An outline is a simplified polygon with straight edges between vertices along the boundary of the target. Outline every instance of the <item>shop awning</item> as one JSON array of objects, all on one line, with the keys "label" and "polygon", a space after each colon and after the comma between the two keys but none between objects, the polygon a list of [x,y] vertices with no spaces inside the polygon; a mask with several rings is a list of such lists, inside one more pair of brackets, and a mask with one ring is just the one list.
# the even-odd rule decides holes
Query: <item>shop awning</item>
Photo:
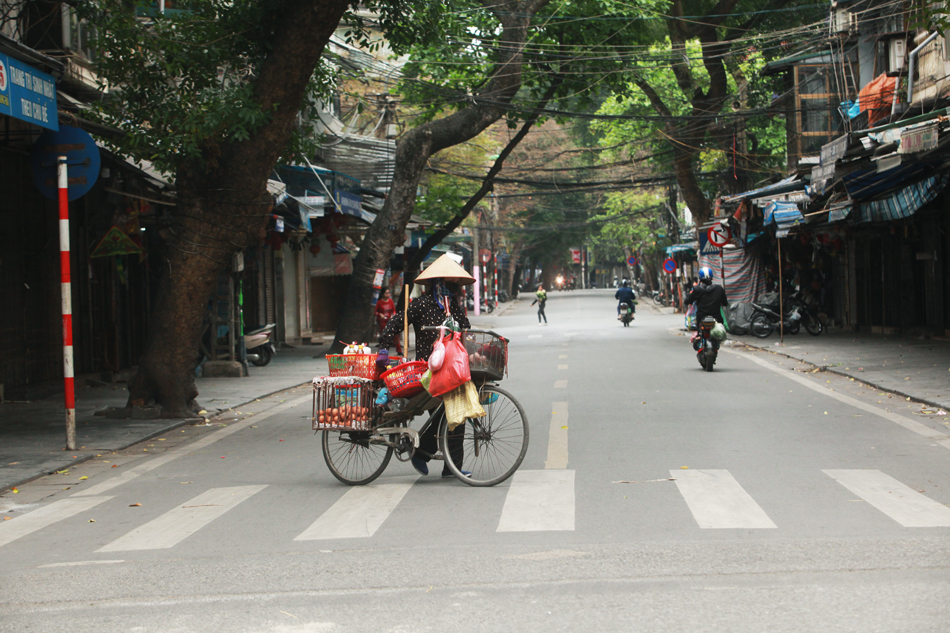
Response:
[{"label": "shop awning", "polygon": [[946,185],[949,177],[945,174],[941,174],[903,188],[887,198],[858,205],[858,212],[855,222],[871,222],[895,220],[910,217],[922,207],[936,198]]},{"label": "shop awning", "polygon": [[676,244],[665,248],[666,253],[668,256],[677,253],[686,252],[695,255],[696,247],[694,244]]},{"label": "shop awning", "polygon": [[722,201],[726,203],[735,202],[745,199],[756,199],[786,194],[799,191],[804,191],[806,183],[805,180],[793,175],[786,178],[776,183],[757,189],[730,196],[726,196],[722,197]]},{"label": "shop awning", "polygon": [[764,225],[776,224],[776,237],[785,237],[791,228],[803,222],[804,218],[796,203],[773,201],[766,206],[764,210]]}]

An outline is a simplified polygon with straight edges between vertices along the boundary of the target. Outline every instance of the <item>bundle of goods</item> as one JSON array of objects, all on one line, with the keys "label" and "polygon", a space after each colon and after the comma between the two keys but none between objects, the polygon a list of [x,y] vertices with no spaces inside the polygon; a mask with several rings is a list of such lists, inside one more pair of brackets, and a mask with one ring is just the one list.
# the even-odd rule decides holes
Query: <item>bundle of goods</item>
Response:
[{"label": "bundle of goods", "polygon": [[370,430],[376,395],[372,380],[351,376],[317,377],[313,379],[313,403],[312,424],[314,430],[344,430],[359,431]]},{"label": "bundle of goods", "polygon": [[507,340],[492,332],[466,332],[464,339],[465,346],[469,356],[469,367],[473,381],[486,380],[501,380],[506,370],[507,362]]},{"label": "bundle of goods", "polygon": [[[369,346],[357,343],[353,343],[345,347],[343,355],[327,355],[330,376],[338,377],[345,376],[354,376],[371,380],[381,380],[381,374],[387,367],[379,368],[376,363],[377,356],[371,353]],[[390,366],[398,363],[400,357],[390,357]]]}]

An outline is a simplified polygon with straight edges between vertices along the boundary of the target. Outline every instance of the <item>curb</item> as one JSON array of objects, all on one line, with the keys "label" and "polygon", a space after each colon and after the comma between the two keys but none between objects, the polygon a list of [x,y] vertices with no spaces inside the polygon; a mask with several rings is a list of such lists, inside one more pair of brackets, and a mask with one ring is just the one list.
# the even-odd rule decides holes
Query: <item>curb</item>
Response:
[{"label": "curb", "polygon": [[916,402],[932,407],[943,410],[946,406],[890,387],[885,387],[873,382],[863,379],[858,376],[838,370],[830,366],[820,365],[811,362],[782,352],[757,346],[744,341],[740,341],[743,345],[760,351],[782,356],[787,358],[815,368],[822,372],[828,372],[843,377],[849,378],[878,390],[894,394],[910,400]]}]

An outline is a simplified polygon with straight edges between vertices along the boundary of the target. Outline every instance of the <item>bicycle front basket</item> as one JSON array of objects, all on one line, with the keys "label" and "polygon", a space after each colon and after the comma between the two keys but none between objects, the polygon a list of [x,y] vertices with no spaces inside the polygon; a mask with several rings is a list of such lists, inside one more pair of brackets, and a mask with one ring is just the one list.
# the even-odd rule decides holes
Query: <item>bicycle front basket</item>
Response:
[{"label": "bicycle front basket", "polygon": [[469,330],[464,333],[464,342],[469,358],[469,366],[473,381],[477,382],[487,380],[497,381],[503,379],[507,366],[508,351],[506,339],[491,331]]}]

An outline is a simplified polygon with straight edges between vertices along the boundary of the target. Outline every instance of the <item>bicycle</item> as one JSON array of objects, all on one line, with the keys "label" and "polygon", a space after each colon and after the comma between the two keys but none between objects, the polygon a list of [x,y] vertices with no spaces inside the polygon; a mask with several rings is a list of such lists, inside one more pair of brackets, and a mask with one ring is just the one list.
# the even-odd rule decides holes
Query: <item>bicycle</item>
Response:
[{"label": "bicycle", "polygon": [[[487,330],[467,330],[462,333],[469,356],[502,340],[503,357],[482,354],[470,367],[481,404],[487,416],[465,419],[463,431],[450,434],[443,405],[424,391],[396,405],[375,408],[370,418],[362,412],[368,394],[374,394],[379,382],[358,378],[339,378],[340,382],[353,381],[347,388],[360,390],[354,401],[364,419],[349,423],[349,428],[334,428],[330,425],[319,425],[316,417],[317,397],[315,392],[314,429],[323,431],[321,443],[324,459],[331,473],[341,482],[350,485],[366,485],[379,477],[395,455],[399,461],[408,462],[418,449],[420,436],[434,424],[440,424],[437,433],[438,453],[430,458],[445,461],[448,470],[458,479],[468,485],[478,487],[493,486],[506,480],[518,469],[525,456],[529,439],[528,420],[521,405],[511,394],[496,384],[503,378],[507,356],[507,339]],[[430,411],[429,417],[418,432],[409,426],[413,418]],[[458,448],[463,456],[458,459]],[[445,455],[456,456],[446,460]]]}]

